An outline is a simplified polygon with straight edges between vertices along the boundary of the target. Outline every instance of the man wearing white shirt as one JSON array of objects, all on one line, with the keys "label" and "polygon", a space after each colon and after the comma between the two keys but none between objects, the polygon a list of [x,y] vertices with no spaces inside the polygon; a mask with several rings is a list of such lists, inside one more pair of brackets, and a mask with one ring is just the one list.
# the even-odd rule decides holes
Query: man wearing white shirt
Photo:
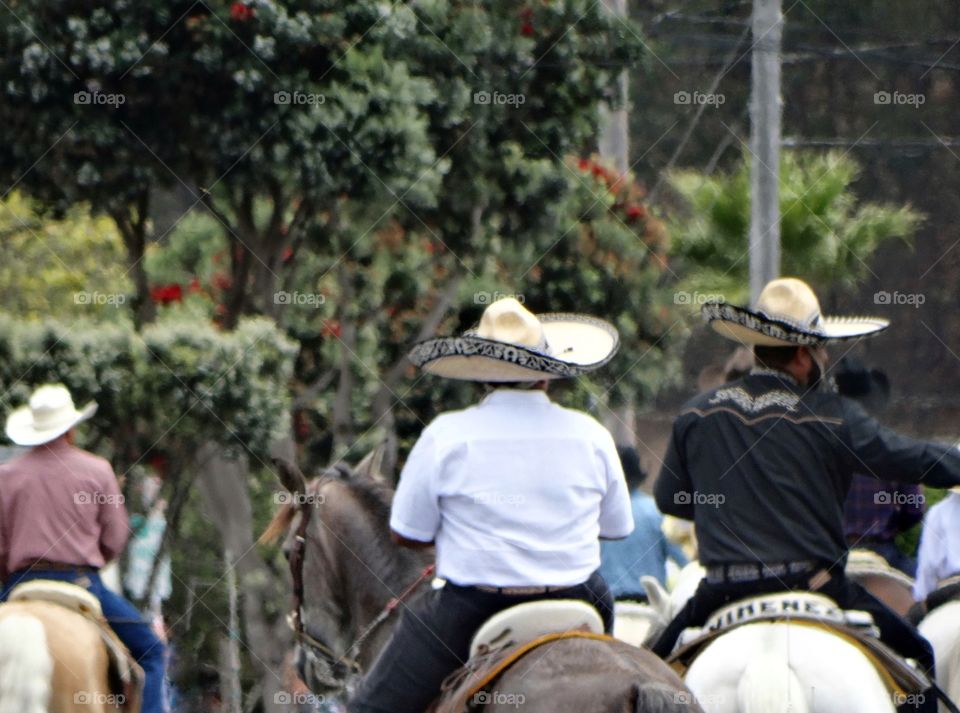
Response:
[{"label": "man wearing white shirt", "polygon": [[439,693],[442,680],[466,663],[471,638],[487,618],[508,607],[528,601],[553,598],[581,599],[597,607],[609,632],[612,627],[612,597],[600,574],[599,538],[625,538],[633,529],[629,496],[613,439],[605,428],[588,415],[553,404],[545,394],[549,380],[576,376],[606,364],[617,348],[616,330],[598,319],[566,315],[541,315],[539,319],[510,297],[488,306],[477,330],[456,338],[430,340],[413,349],[410,360],[432,374],[487,383],[491,392],[476,406],[440,415],[422,432],[403,469],[393,504],[390,524],[394,541],[410,546],[436,545],[437,575],[447,583],[404,612],[393,636],[348,706],[350,713],[421,713]]},{"label": "man wearing white shirt", "polygon": [[[924,519],[918,556],[917,575],[914,586],[914,595],[918,602],[923,602],[940,587],[940,583],[949,578],[960,576],[960,528],[957,524],[960,520],[960,490],[952,487],[945,499],[930,508]],[[928,608],[932,609],[944,601],[931,602]],[[960,585],[960,580],[951,584]]]}]

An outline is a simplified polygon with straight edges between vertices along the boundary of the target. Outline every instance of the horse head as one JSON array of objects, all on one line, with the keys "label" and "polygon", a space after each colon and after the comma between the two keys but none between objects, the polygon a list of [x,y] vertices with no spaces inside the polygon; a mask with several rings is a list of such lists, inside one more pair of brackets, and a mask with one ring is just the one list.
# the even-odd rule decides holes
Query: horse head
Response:
[{"label": "horse head", "polygon": [[286,491],[283,503],[260,539],[263,543],[282,539],[282,549],[290,564],[294,593],[290,618],[296,641],[295,659],[300,676],[315,694],[349,689],[370,664],[388,636],[392,623],[372,626],[395,595],[432,553],[416,553],[396,547],[390,540],[388,518],[393,491],[378,472],[382,458],[379,449],[363,459],[354,469],[339,463],[308,479],[294,463],[276,459],[277,476]]}]

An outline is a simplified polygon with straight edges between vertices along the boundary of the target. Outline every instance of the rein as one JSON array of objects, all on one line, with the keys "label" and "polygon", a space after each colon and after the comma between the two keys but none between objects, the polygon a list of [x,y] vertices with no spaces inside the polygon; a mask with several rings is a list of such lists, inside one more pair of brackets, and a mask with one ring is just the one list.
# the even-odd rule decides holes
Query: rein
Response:
[{"label": "rein", "polygon": [[308,632],[303,620],[304,587],[303,574],[307,532],[315,507],[309,498],[304,498],[298,505],[301,516],[296,532],[289,560],[293,586],[291,610],[288,616],[288,622],[293,630],[296,642],[310,649],[331,665],[331,672],[335,672],[338,666],[345,666],[357,673],[362,673],[362,667],[359,661],[349,655],[359,648],[370,635],[391,616],[394,611],[413,594],[422,583],[432,577],[436,566],[432,564],[424,567],[419,576],[398,595],[390,599],[377,616],[363,630],[350,646],[341,654],[337,654],[332,648]]}]

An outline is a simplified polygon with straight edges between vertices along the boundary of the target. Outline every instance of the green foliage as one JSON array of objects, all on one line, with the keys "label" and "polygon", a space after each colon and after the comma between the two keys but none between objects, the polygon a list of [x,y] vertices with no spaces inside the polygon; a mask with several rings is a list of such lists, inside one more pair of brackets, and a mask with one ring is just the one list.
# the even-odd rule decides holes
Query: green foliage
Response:
[{"label": "green foliage", "polygon": [[[867,271],[867,260],[882,242],[895,237],[909,241],[923,217],[908,206],[862,203],[853,192],[860,168],[853,158],[839,153],[783,152],[780,171],[782,274],[799,275],[817,284],[854,285]],[[685,205],[671,219],[672,254],[678,261],[680,270],[687,275],[681,286],[689,290],[724,295],[729,302],[747,301],[748,245],[750,211],[749,161],[744,160],[735,171],[707,176],[692,170],[676,170],[668,180]]]},{"label": "green foliage", "polygon": [[41,215],[34,202],[17,191],[13,191],[0,201],[0,303],[9,312],[33,319],[54,316],[72,320],[79,315],[92,319],[111,320],[126,318],[131,287],[124,268],[125,250],[112,220],[91,216],[86,205],[77,204],[60,220],[49,219]]},{"label": "green foliage", "polygon": [[234,332],[221,332],[211,325],[172,318],[159,321],[139,334],[127,323],[105,324],[78,320],[68,323],[24,323],[0,314],[0,390],[8,396],[8,407],[25,402],[31,390],[41,383],[62,382],[69,387],[78,403],[93,399],[100,405],[87,436],[112,453],[115,467],[121,472],[151,451],[169,452],[184,456],[199,444],[210,439],[226,448],[249,451],[265,458],[271,443],[288,432],[288,387],[295,348],[269,321],[261,319],[245,320]]}]

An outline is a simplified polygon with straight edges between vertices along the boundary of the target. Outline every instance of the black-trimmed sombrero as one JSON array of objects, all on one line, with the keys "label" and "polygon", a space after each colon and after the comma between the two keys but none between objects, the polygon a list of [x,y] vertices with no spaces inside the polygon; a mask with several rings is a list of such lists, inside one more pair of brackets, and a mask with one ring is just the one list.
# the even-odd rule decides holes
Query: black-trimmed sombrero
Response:
[{"label": "black-trimmed sombrero", "polygon": [[748,346],[817,346],[829,342],[871,336],[887,328],[890,321],[881,318],[859,317],[822,317],[818,299],[808,284],[796,278],[780,278],[767,283],[758,298],[756,307],[752,309],[719,302],[708,302],[702,306],[702,315],[715,331],[727,338]]},{"label": "black-trimmed sombrero", "polygon": [[606,321],[585,315],[556,313],[534,315],[514,298],[508,297],[492,303],[485,309],[478,326],[459,337],[434,338],[417,344],[409,354],[410,361],[429,373],[448,378],[484,382],[516,382],[575,377],[601,367],[611,359],[619,347],[618,331]]}]

